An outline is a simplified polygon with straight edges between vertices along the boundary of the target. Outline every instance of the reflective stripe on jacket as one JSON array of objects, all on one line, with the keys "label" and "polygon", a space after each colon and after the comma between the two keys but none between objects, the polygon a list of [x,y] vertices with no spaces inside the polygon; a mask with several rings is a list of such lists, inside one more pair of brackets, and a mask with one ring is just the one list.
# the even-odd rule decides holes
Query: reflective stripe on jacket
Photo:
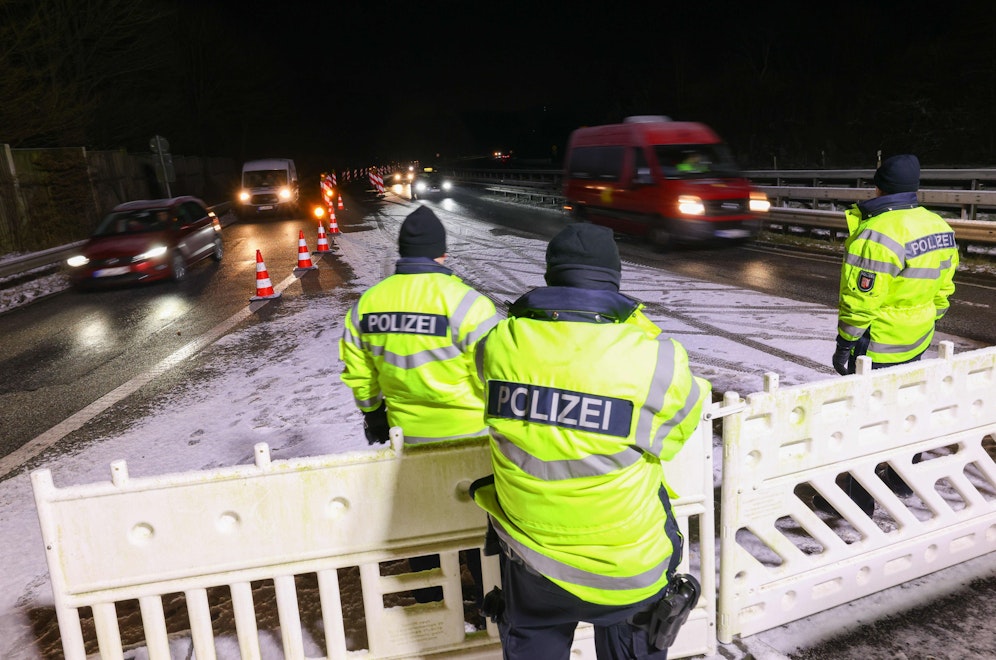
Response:
[{"label": "reflective stripe on jacket", "polygon": [[340,347],[340,358],[344,363],[343,382],[352,389],[357,406],[364,412],[376,409],[385,398],[389,424],[403,428],[406,443],[422,443],[485,435],[483,387],[477,376],[473,358],[475,345],[499,320],[493,303],[486,297],[466,285],[448,269],[425,257],[398,260],[397,273],[383,280],[364,293],[346,317]]},{"label": "reflective stripe on jacket", "polygon": [[949,307],[949,297],[954,291],[953,277],[960,262],[952,228],[940,216],[917,205],[915,193],[899,193],[878,197],[851,208],[846,213],[850,234],[846,242],[840,281],[838,332],[843,339],[853,341],[870,331],[870,342],[867,353],[873,362],[887,364],[905,362],[921,354],[929,345],[933,337],[936,320],[942,317]]},{"label": "reflective stripe on jacket", "polygon": [[664,529],[671,512],[658,495],[665,478],[661,462],[671,459],[698,427],[703,404],[711,399],[709,382],[692,376],[684,348],[674,340],[662,336],[633,301],[617,293],[548,286],[525,294],[478,348],[478,366],[486,384],[494,482],[475,490],[474,498],[489,514],[506,546],[527,565],[587,602],[611,605],[631,604],[658,593],[667,583],[667,571],[673,550],[680,552],[680,537],[670,538]]}]

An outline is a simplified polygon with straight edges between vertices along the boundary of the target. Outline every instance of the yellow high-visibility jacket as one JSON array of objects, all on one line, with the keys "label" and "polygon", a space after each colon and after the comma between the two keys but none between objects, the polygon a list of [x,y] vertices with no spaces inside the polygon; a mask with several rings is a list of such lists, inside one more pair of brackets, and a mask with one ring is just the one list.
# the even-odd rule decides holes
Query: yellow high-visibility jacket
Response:
[{"label": "yellow high-visibility jacket", "polygon": [[397,271],[365,292],[347,315],[339,348],[344,367],[342,381],[352,389],[357,406],[364,412],[376,410],[386,398],[388,423],[402,428],[406,443],[425,443],[485,435],[483,388],[477,376],[474,360],[474,349],[477,343],[499,320],[492,301],[465,284],[448,269],[427,258],[403,258],[398,261]]},{"label": "yellow high-visibility jacket", "polygon": [[710,383],[691,374],[686,352],[678,342],[664,336],[639,310],[639,304],[615,292],[547,286],[524,295],[478,347],[478,362],[486,388],[494,482],[474,488],[474,500],[489,513],[493,526],[508,550],[538,572],[587,602],[609,605],[633,604],[659,593],[667,584],[669,570],[680,556],[681,541],[671,512],[662,463],[675,455],[699,425],[703,405],[710,400]]},{"label": "yellow high-visibility jacket", "polygon": [[934,335],[935,323],[949,308],[949,298],[954,290],[953,278],[959,263],[959,254],[952,228],[941,217],[917,204],[916,193],[898,193],[875,198],[849,209],[846,214],[850,234],[845,243],[845,252],[840,279],[838,334],[844,341],[854,341],[870,331],[870,342],[867,353],[874,363],[893,364],[911,360],[927,349]]}]

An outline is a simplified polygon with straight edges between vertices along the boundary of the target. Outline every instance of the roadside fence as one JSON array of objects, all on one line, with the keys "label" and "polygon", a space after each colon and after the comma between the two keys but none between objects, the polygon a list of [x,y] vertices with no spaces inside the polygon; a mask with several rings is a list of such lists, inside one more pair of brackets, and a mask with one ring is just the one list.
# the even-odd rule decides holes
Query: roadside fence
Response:
[{"label": "roadside fence", "polygon": [[[477,625],[463,593],[468,554],[481,552],[487,519],[467,494],[472,481],[491,472],[487,438],[441,447],[404,447],[400,429],[394,429],[388,448],[275,462],[264,444],[255,446],[256,464],[131,480],[123,460],[113,463],[111,482],[57,488],[48,469],[31,474],[65,655],[74,660],[99,652],[103,658],[122,658],[125,648],[144,646],[153,660],[171,658],[171,644],[201,660],[226,656],[219,648],[237,648],[241,658],[262,658],[264,648],[279,647],[286,658],[500,658],[495,624]],[[714,654],[717,644],[765,630],[996,550],[996,346],[956,355],[950,342],[942,342],[938,358],[873,372],[862,357],[857,374],[781,389],[776,374],[767,374],[764,391],[743,398],[730,391],[706,412],[697,434],[664,469],[677,493],[675,512],[689,546],[679,570],[700,575],[704,594],[669,654],[673,658]],[[718,563],[716,552],[712,421],[722,420],[722,474]],[[878,502],[874,516],[862,514],[836,483],[850,473]],[[591,626],[580,626],[571,657],[594,659]],[[897,496],[879,476],[887,464],[912,488],[912,496]],[[135,600],[144,627],[141,638],[123,638],[121,621],[135,613]],[[439,554],[440,568],[412,573],[405,559]],[[499,582],[497,561],[483,557],[483,593]],[[443,600],[415,604],[410,590],[440,586]],[[841,514],[819,513],[811,504],[818,492]]]}]

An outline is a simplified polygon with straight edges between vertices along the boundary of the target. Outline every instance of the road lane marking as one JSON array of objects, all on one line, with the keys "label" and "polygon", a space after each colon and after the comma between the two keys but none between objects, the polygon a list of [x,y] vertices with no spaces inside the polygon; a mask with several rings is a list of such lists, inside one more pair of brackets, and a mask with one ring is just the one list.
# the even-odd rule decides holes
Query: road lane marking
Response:
[{"label": "road lane marking", "polygon": [[[53,427],[23,445],[0,460],[0,480],[6,479],[11,473],[93,419],[156,378],[222,337],[234,327],[248,318],[271,300],[253,302],[199,337],[189,342],[151,368],[117,387]],[[293,273],[274,287],[275,292],[281,292],[300,279]]]}]

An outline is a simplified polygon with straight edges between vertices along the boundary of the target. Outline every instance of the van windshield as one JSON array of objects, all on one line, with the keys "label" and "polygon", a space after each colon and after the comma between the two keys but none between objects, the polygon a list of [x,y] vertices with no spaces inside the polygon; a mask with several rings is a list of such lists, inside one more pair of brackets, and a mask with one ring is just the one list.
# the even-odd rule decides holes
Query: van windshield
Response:
[{"label": "van windshield", "polygon": [[287,174],[286,170],[254,170],[243,172],[243,186],[247,188],[270,187],[275,187],[287,185]]},{"label": "van windshield", "polygon": [[692,144],[678,145],[671,145],[654,145],[654,150],[663,175],[668,178],[697,178],[721,176],[740,176],[740,171],[725,144],[708,144],[696,145]]}]

